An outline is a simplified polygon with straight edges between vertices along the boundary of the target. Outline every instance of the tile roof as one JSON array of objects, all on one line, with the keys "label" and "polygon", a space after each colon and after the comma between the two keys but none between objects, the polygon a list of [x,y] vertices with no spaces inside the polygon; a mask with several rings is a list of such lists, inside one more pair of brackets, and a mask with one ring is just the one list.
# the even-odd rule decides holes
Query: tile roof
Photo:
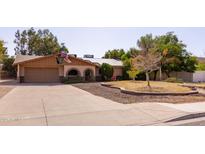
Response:
[{"label": "tile roof", "polygon": [[[20,63],[25,62],[32,60],[41,58],[51,56],[52,56],[54,55],[42,56],[26,55],[17,55],[13,64],[14,65],[16,65]],[[89,64],[91,64],[97,66],[99,65],[97,63],[93,63],[92,61],[81,59],[83,58],[71,57],[70,58],[78,59],[78,60],[83,61]],[[66,62],[69,63],[71,62],[69,59],[69,56],[68,59],[65,59]]]},{"label": "tile roof", "polygon": [[31,60],[36,59],[44,56],[40,56],[26,55],[17,55],[13,64],[14,65],[18,63],[19,63]]},{"label": "tile roof", "polygon": [[81,58],[84,60],[90,61],[94,63],[97,63],[101,65],[104,63],[111,64],[109,65],[116,66],[123,66],[123,65],[122,61],[114,59],[99,58]]}]

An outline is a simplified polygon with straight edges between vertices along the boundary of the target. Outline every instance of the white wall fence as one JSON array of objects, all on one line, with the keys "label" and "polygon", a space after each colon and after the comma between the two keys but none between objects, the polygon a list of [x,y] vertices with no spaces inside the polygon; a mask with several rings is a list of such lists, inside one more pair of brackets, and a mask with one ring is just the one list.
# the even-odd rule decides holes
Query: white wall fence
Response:
[{"label": "white wall fence", "polygon": [[205,71],[195,71],[197,72],[193,73],[193,82],[205,82]]}]

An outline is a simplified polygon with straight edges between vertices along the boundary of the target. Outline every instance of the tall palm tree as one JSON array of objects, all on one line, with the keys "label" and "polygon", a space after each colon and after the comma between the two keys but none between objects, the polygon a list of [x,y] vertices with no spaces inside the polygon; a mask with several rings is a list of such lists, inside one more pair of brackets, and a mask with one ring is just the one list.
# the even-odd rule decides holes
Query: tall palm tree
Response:
[{"label": "tall palm tree", "polygon": [[137,42],[138,47],[146,54],[150,49],[154,47],[154,40],[152,36],[152,34],[148,34],[146,35],[141,37]]}]

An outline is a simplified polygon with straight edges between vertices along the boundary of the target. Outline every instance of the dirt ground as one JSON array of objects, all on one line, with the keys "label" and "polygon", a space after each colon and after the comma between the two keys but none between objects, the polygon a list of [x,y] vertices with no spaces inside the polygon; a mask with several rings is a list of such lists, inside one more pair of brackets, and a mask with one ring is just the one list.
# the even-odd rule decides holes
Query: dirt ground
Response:
[{"label": "dirt ground", "polygon": [[115,81],[107,83],[115,87],[119,87],[124,88],[128,90],[131,90],[143,92],[169,92],[173,93],[182,92],[190,92],[191,90],[190,88],[178,85],[180,84],[178,83],[174,83],[158,81],[150,81],[151,88],[148,87],[146,81],[139,81],[126,80],[122,81]]},{"label": "dirt ground", "polygon": [[100,83],[78,83],[76,84],[72,84],[72,85],[81,89],[89,92],[95,95],[100,96],[105,98],[110,99],[117,102],[125,104],[143,102],[148,102],[175,103],[189,103],[205,101],[205,95],[199,94],[190,95],[180,96],[168,96],[170,95],[164,96],[160,96],[142,95],[133,95],[121,93],[120,90],[102,86],[101,87]]}]

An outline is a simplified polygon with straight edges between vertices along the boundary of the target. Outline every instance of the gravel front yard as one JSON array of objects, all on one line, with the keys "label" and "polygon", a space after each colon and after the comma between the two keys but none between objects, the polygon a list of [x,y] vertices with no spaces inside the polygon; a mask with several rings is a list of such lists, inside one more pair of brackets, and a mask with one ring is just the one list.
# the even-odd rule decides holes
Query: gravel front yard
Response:
[{"label": "gravel front yard", "polygon": [[89,92],[95,95],[100,96],[105,98],[110,99],[117,102],[125,104],[131,103],[146,102],[155,102],[174,103],[181,103],[198,102],[205,101],[205,95],[199,94],[190,95],[182,96],[157,96],[139,95],[137,96],[121,93],[120,90],[102,86],[101,87],[100,83],[78,83],[76,84],[72,84],[72,85],[81,89]]}]

